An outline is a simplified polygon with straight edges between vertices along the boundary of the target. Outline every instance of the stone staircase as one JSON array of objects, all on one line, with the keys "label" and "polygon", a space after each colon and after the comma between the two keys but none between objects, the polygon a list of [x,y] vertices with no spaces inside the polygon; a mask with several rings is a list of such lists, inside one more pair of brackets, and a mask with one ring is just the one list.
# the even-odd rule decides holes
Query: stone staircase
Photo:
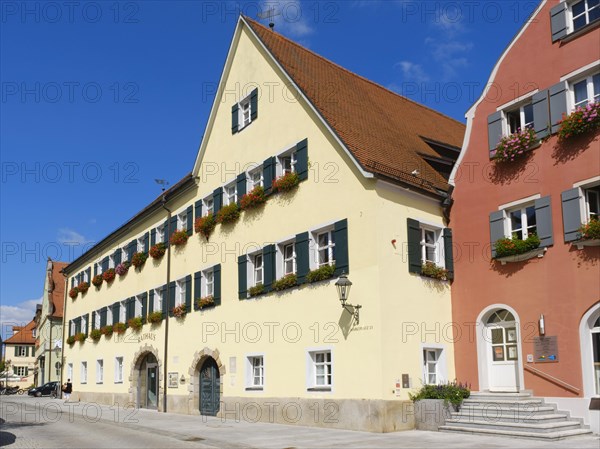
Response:
[{"label": "stone staircase", "polygon": [[535,439],[549,441],[590,434],[591,430],[583,424],[583,420],[576,418],[571,418],[569,412],[557,410],[556,405],[546,404],[543,398],[532,397],[531,393],[524,392],[518,393],[497,393],[482,392],[471,394],[470,398],[464,401],[459,412],[452,411],[444,426],[439,427],[439,431],[478,434],[492,436],[503,436]]}]

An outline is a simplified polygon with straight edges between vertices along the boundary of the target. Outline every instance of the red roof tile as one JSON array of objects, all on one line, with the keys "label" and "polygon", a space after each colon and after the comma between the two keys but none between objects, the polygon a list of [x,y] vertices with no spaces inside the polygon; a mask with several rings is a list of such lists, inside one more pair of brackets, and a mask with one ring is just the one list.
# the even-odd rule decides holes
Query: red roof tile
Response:
[{"label": "red roof tile", "polygon": [[33,345],[35,343],[35,339],[32,331],[35,327],[35,321],[33,320],[26,325],[22,327],[14,326],[13,329],[19,329],[17,333],[13,335],[4,341],[5,344],[29,344]]}]

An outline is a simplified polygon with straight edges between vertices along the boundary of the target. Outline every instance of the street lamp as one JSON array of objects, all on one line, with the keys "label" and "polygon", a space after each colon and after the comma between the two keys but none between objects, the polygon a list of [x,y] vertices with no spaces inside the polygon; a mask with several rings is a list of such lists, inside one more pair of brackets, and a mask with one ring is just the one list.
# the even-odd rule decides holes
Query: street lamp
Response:
[{"label": "street lamp", "polygon": [[362,306],[360,305],[354,305],[347,303],[352,282],[348,278],[344,271],[342,273],[335,284],[338,291],[338,296],[341,303],[342,307],[346,310],[353,316],[356,321],[356,324],[359,324],[359,311]]}]

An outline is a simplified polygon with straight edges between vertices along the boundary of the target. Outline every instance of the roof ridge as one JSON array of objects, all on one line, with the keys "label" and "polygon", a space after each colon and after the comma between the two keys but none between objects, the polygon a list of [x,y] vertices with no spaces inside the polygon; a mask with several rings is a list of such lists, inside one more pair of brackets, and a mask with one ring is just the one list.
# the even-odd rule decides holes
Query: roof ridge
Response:
[{"label": "roof ridge", "polygon": [[[440,116],[460,124],[464,126],[464,123],[461,122],[428,106],[411,99],[385,87],[378,83],[350,70],[331,60],[303,46],[279,33],[276,33],[276,36],[281,38],[293,45],[307,52],[329,64],[334,66],[339,69],[372,85],[384,91],[432,112]],[[242,15],[242,18],[250,23],[250,24],[259,26],[269,32],[275,33],[275,31],[271,30],[247,16]],[[260,36],[256,36],[261,40]],[[272,54],[271,50],[268,51]]]}]

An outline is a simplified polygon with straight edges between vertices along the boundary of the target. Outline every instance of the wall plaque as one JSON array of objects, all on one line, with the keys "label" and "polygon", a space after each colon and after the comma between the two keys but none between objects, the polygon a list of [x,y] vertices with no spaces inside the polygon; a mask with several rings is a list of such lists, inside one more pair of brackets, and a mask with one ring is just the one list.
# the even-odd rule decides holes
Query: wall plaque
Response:
[{"label": "wall plaque", "polygon": [[558,344],[556,336],[546,336],[544,337],[534,337],[534,362],[539,363],[558,362]]}]

